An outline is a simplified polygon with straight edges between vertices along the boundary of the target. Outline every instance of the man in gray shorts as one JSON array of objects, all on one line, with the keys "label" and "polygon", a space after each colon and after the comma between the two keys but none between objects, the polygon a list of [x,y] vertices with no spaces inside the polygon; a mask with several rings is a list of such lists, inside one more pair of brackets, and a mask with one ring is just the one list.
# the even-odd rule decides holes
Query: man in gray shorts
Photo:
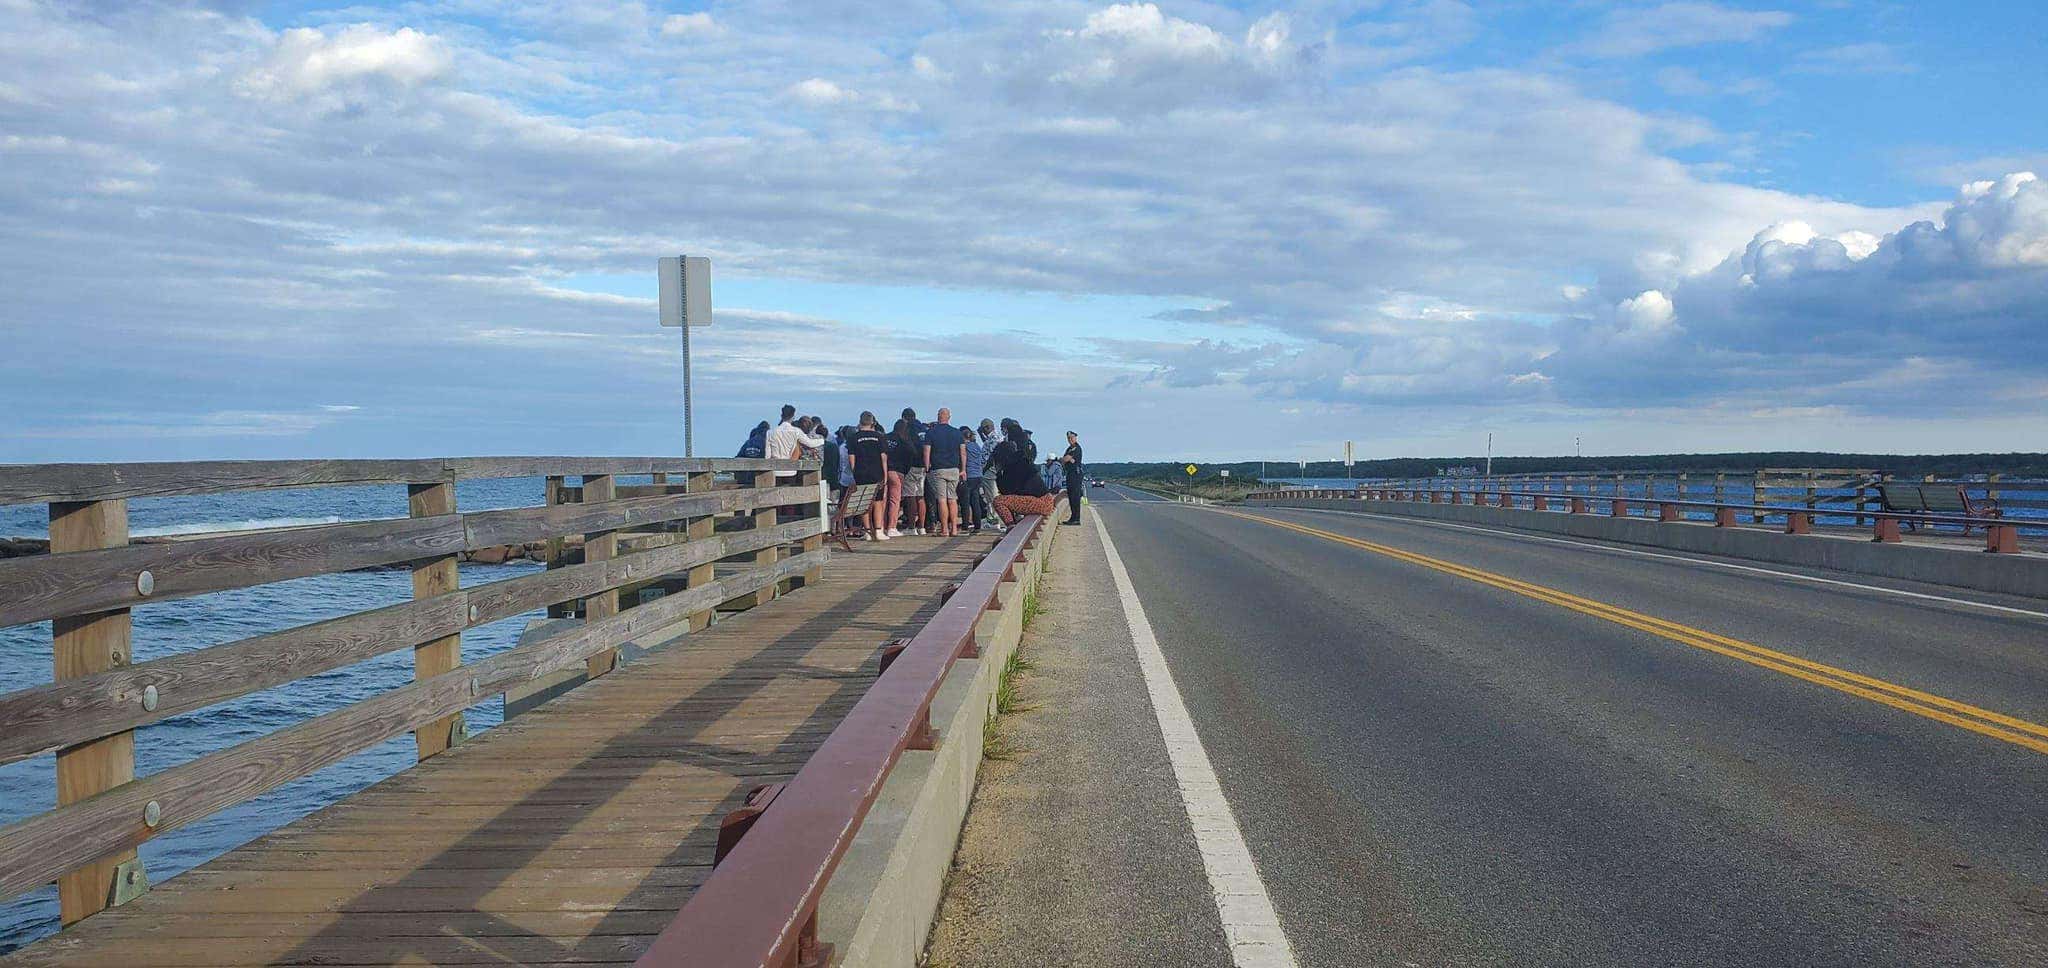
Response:
[{"label": "man in gray shorts", "polygon": [[950,408],[940,408],[934,423],[928,425],[924,456],[927,467],[927,497],[934,503],[940,536],[957,536],[959,532],[958,486],[966,458],[965,439],[961,430],[951,424]]}]

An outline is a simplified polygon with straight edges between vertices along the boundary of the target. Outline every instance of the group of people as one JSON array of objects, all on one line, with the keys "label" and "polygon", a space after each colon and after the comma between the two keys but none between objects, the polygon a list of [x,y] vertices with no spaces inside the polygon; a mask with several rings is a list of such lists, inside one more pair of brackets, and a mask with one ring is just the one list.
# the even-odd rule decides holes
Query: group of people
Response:
[{"label": "group of people", "polygon": [[1023,515],[1051,515],[1060,483],[1069,491],[1070,524],[1079,524],[1084,474],[1078,434],[1067,431],[1068,449],[1040,471],[1039,452],[1031,432],[1011,418],[980,420],[977,426],[955,425],[949,408],[939,408],[932,422],[924,422],[908,406],[886,431],[872,410],[861,413],[858,422],[827,433],[825,421],[816,416],[798,416],[795,406],[784,405],[777,425],[762,421],[737,455],[773,459],[820,458],[827,484],[841,502],[856,486],[873,485],[875,498],[865,513],[865,539],[876,542],[909,535],[954,536],[991,530],[1001,533]]}]

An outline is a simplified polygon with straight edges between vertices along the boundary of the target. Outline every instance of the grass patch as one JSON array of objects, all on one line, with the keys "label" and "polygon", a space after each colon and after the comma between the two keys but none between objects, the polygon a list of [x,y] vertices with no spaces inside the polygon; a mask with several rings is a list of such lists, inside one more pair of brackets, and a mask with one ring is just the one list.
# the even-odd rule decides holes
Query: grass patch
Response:
[{"label": "grass patch", "polygon": [[1030,711],[1036,707],[1021,702],[1019,694],[1019,678],[1022,673],[1029,671],[1035,667],[1018,649],[1012,652],[1006,661],[998,679],[991,708],[983,722],[983,754],[986,759],[999,761],[1012,759],[1018,751],[997,729],[999,717],[1013,713]]}]

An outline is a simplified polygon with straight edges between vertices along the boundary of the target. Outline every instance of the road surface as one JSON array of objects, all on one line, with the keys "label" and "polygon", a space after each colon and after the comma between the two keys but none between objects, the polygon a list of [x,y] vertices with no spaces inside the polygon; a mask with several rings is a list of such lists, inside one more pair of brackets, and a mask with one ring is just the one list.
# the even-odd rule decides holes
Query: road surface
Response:
[{"label": "road surface", "polygon": [[[1838,575],[1787,572],[1374,515],[1184,506],[1114,486],[1089,491],[1114,555],[1093,534],[1056,552],[1119,559],[1289,947],[1257,963],[1319,965],[2048,965],[2048,726],[2048,604]],[[1101,896],[1128,899],[1141,876],[1162,909],[1185,913],[1188,884],[1216,878],[1194,809],[1158,792],[1166,770],[1159,734],[1067,728],[1086,749],[1048,752],[1074,774],[1061,782],[1133,787],[1105,797],[1163,840],[1127,878],[1129,843],[1077,828],[1065,840],[1104,872]],[[1134,636],[1097,619],[1072,632],[1101,682],[1135,681]],[[1161,963],[1218,963],[1213,920],[1151,951]],[[1146,964],[1110,940],[1041,960]],[[1087,879],[1069,879],[1078,923],[1086,920]],[[1058,907],[1040,908],[1038,930],[1062,931]]]}]

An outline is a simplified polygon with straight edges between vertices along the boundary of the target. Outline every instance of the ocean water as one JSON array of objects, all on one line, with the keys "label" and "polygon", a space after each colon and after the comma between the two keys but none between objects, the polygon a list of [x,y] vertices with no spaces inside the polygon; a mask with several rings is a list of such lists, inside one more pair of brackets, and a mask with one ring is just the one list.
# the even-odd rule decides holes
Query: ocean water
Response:
[{"label": "ocean water", "polygon": [[[138,607],[133,614],[133,657],[138,662],[408,600],[412,586],[407,570],[397,569],[319,576]],[[402,650],[159,722],[137,731],[136,773],[145,776],[406,684],[412,677],[411,649]],[[139,851],[152,882],[159,882],[408,767],[416,760],[411,734],[403,734],[259,797],[147,842]],[[406,496],[402,485],[274,491],[130,501],[131,532],[137,535],[185,533],[406,516]],[[0,629],[0,693],[41,685],[52,679],[48,622]],[[54,760],[43,756],[0,766],[0,826],[55,807]],[[59,925],[54,886],[0,901],[0,954],[54,932]],[[457,506],[465,511],[541,505],[544,482],[533,478],[458,483]],[[465,632],[462,652],[467,661],[508,649],[534,612]],[[46,508],[37,505],[0,507],[0,537],[47,536]],[[464,586],[510,578],[542,567],[524,561],[498,565],[462,565]],[[492,696],[467,712],[468,728],[474,734],[501,721],[502,701]]]}]

